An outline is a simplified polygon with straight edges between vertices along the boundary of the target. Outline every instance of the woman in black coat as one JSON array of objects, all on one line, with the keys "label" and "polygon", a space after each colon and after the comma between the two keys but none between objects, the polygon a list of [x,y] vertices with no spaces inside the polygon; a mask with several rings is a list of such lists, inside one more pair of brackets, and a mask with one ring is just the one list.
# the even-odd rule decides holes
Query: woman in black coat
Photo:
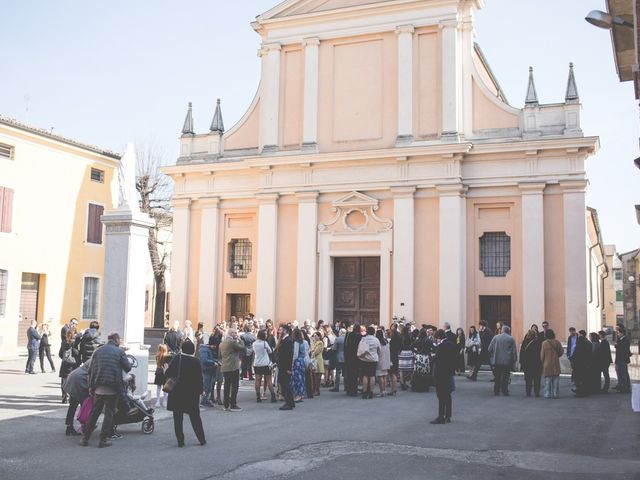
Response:
[{"label": "woman in black coat", "polygon": [[173,411],[174,428],[179,447],[184,447],[183,414],[188,414],[195,434],[201,445],[206,445],[205,436],[200,415],[199,404],[200,396],[203,392],[203,379],[200,361],[193,357],[195,350],[194,344],[188,339],[182,345],[182,353],[174,356],[166,372],[166,377],[177,379],[177,386],[168,394],[167,410]]},{"label": "woman in black coat", "polygon": [[463,328],[458,328],[456,331],[456,337],[455,342],[458,353],[458,361],[456,367],[456,372],[464,374],[465,372],[465,359],[464,355],[465,349],[466,339]]},{"label": "woman in black coat", "polygon": [[541,353],[541,348],[542,344],[536,330],[531,329],[526,334],[520,350],[520,361],[521,369],[524,373],[525,379],[526,396],[531,397],[532,385],[535,396],[539,398],[540,392],[542,368]]},{"label": "woman in black coat", "polygon": [[[72,371],[80,366],[81,362],[80,363],[81,358],[79,350],[74,347],[76,334],[75,333],[75,329],[70,329],[66,331],[65,339],[61,344],[59,352],[59,356],[62,360],[59,370],[59,376],[61,380],[62,399],[62,403],[66,403],[68,399],[68,396],[62,387],[67,377]],[[71,353],[66,353],[69,349]]]}]

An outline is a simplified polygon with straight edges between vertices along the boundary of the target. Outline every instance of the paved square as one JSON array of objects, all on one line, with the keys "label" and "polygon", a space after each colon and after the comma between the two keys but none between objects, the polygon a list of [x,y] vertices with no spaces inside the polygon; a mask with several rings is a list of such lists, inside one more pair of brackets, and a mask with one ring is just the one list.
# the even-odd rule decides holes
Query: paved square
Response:
[{"label": "paved square", "polygon": [[58,374],[23,375],[20,361],[0,362],[0,381],[3,386],[0,398],[0,476],[1,480],[53,478],[138,479],[178,478],[183,479],[263,479],[287,477],[309,479],[343,478],[358,479],[492,479],[497,478],[540,479],[640,479],[640,415],[631,413],[629,396],[613,393],[580,399],[572,397],[567,379],[562,379],[560,400],[524,397],[523,377],[514,377],[510,397],[494,397],[488,374],[475,384],[458,376],[452,425],[429,425],[429,420],[436,416],[437,400],[434,393],[399,392],[398,397],[364,400],[322,390],[321,396],[301,403],[293,412],[282,412],[270,403],[257,404],[249,384],[242,385],[238,400],[244,412],[227,414],[219,407],[202,411],[208,445],[200,448],[186,420],[186,449],[177,449],[170,414],[161,408],[156,418],[156,429],[152,435],[142,435],[139,423],[118,428],[125,435],[110,448],[98,450],[96,433],[89,448],[78,447],[76,438],[64,436],[65,405],[60,403]]}]

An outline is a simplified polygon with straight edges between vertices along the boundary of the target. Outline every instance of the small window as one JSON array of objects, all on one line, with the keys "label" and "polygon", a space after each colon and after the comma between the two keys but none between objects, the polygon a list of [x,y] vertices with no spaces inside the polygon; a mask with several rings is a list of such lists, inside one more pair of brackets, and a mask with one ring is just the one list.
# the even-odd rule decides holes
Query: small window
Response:
[{"label": "small window", "polygon": [[510,268],[510,237],[504,232],[485,232],[480,239],[480,269],[486,277],[505,277]]},{"label": "small window", "polygon": [[615,280],[622,280],[622,271],[618,270],[616,271],[615,272]]},{"label": "small window", "polygon": [[93,168],[91,168],[91,180],[95,182],[104,183],[104,171],[99,169]]},{"label": "small window", "polygon": [[89,207],[88,215],[87,234],[87,242],[94,244],[102,244],[102,226],[101,217],[104,211],[104,207],[100,205],[92,204],[90,202]]},{"label": "small window", "polygon": [[616,301],[621,302],[623,301],[623,291],[621,290],[617,290],[616,293]]},{"label": "small window", "polygon": [[247,239],[233,239],[229,244],[229,271],[232,278],[246,278],[251,271],[252,249],[252,243]]},{"label": "small window", "polygon": [[98,305],[99,279],[94,277],[84,277],[84,289],[82,311],[82,319],[95,320],[98,318],[97,311],[98,313]]},{"label": "small window", "polygon": [[0,144],[0,158],[5,158],[11,160],[13,159],[13,154],[14,150],[12,146],[7,145],[3,144]]},{"label": "small window", "polygon": [[6,314],[6,302],[8,286],[8,271],[0,269],[0,317],[4,317]]},{"label": "small window", "polygon": [[13,201],[13,197],[14,191],[10,188],[0,186],[0,232],[5,233],[12,233],[12,221]]}]

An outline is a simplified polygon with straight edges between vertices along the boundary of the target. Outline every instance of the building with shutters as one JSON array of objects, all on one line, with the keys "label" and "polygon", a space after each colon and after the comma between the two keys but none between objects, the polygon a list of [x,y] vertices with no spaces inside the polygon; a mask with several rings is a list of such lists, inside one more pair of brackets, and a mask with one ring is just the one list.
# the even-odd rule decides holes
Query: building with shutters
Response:
[{"label": "building with shutters", "polygon": [[604,300],[605,308],[603,319],[603,324],[611,328],[615,327],[616,324],[624,322],[623,287],[623,277],[622,264],[619,255],[616,250],[616,245],[605,245],[606,259],[606,263],[609,274],[605,279],[604,290],[605,296]]},{"label": "building with shutters", "polygon": [[389,324],[394,316],[422,323],[467,327],[481,320],[510,322],[517,338],[532,324],[548,320],[557,332],[565,332],[567,324],[587,328],[587,295],[585,193],[585,160],[597,151],[598,138],[584,136],[580,126],[580,104],[573,66],[558,75],[558,86],[567,90],[560,103],[540,104],[532,72],[523,72],[524,105],[510,105],[474,37],[474,13],[483,6],[483,0],[286,0],[258,17],[251,24],[261,39],[261,84],[245,115],[229,131],[224,129],[219,102],[207,132],[195,129],[194,115],[209,109],[189,106],[176,165],[163,169],[175,179],[171,319],[211,324],[248,311],[277,322],[315,320]]},{"label": "building with shutters", "polygon": [[0,115],[0,356],[14,356],[26,342],[26,331],[31,320],[50,323],[53,344],[59,344],[59,328],[72,317],[78,318],[80,328],[86,328],[91,320],[100,320],[102,283],[104,264],[103,230],[100,218],[104,210],[114,208],[117,197],[117,169],[119,154],[57,135]]}]

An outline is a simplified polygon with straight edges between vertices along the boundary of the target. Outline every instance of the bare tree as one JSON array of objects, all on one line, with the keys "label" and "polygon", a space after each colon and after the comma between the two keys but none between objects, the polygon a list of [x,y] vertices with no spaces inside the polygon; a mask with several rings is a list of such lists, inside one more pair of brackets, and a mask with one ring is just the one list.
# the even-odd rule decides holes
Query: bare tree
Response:
[{"label": "bare tree", "polygon": [[169,240],[173,216],[170,200],[173,186],[170,178],[160,172],[160,168],[164,165],[162,151],[156,146],[149,146],[137,152],[138,163],[136,167],[136,188],[140,196],[140,210],[150,216],[155,225],[149,229],[148,246],[151,264],[154,277],[154,311],[153,326],[157,328],[164,328],[164,315],[166,300],[166,284],[165,275],[169,260]]}]

